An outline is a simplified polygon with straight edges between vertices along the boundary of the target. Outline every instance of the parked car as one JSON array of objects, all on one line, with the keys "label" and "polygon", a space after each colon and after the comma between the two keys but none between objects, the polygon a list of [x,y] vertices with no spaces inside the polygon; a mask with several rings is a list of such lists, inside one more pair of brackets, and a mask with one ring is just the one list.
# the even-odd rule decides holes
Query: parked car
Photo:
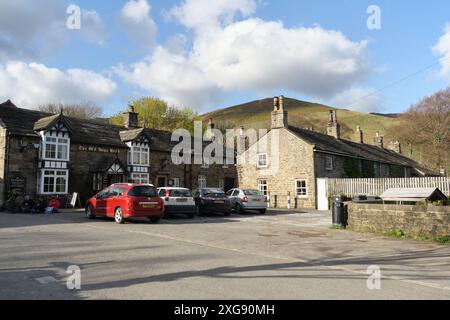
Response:
[{"label": "parked car", "polygon": [[150,221],[154,223],[158,222],[163,215],[164,209],[164,201],[158,197],[157,190],[153,185],[145,184],[132,184],[122,183],[120,184],[114,184],[101,191],[87,201],[85,210],[87,218],[92,219],[96,217],[109,217],[114,218],[116,222],[120,224],[124,223],[126,218],[137,217],[147,217]]},{"label": "parked car", "polygon": [[225,214],[225,216],[229,216],[231,213],[231,207],[229,199],[223,190],[216,188],[199,188],[193,192],[198,216],[206,213],[213,212],[220,212]]},{"label": "parked car", "polygon": [[235,188],[228,191],[227,194],[229,196],[231,205],[234,211],[239,214],[244,211],[249,210],[258,210],[261,214],[265,214],[268,206],[267,197],[257,190],[251,189],[245,189]]},{"label": "parked car", "polygon": [[165,216],[170,216],[170,215],[179,213],[183,214],[187,214],[189,218],[194,218],[196,211],[196,207],[194,199],[190,190],[186,188],[166,187],[158,188],[158,194],[160,198],[164,200],[164,211]]}]

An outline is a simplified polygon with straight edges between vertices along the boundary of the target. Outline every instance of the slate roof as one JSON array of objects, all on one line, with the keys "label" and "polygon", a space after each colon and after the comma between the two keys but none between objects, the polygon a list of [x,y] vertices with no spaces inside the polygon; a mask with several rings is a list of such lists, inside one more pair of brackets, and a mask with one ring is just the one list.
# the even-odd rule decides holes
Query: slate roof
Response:
[{"label": "slate roof", "polygon": [[316,151],[321,152],[338,154],[344,156],[363,159],[377,162],[400,165],[410,167],[415,169],[426,175],[437,175],[436,173],[422,166],[417,162],[394,151],[367,144],[363,144],[343,139],[336,139],[331,136],[310,130],[298,128],[299,127],[289,126],[288,129],[297,136],[308,143],[314,145]]}]

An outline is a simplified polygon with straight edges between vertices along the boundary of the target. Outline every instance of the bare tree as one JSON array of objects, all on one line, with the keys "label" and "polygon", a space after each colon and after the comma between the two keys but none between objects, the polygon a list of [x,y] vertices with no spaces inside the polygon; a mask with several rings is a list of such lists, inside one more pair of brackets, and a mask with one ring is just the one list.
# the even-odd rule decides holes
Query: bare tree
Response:
[{"label": "bare tree", "polygon": [[60,113],[62,111],[64,115],[71,117],[83,119],[91,119],[98,118],[103,116],[103,112],[102,108],[96,105],[91,103],[71,104],[61,104],[63,103],[56,104],[52,104],[41,105],[38,109],[41,111],[56,114]]}]

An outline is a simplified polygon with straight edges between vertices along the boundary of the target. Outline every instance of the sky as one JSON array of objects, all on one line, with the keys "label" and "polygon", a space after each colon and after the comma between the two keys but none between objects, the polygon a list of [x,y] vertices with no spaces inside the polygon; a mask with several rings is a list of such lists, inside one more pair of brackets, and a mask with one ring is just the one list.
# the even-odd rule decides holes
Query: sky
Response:
[{"label": "sky", "polygon": [[201,113],[258,99],[280,95],[357,111],[391,113],[403,112],[422,98],[448,86],[450,77],[450,2],[443,0],[418,1],[342,0],[289,1],[285,0],[88,0],[69,1],[59,0],[0,0],[0,102],[10,99],[20,107],[34,109],[46,103],[91,103],[103,107],[105,115],[112,115],[124,110],[129,102],[144,96],[158,97],[180,107],[189,106]]}]

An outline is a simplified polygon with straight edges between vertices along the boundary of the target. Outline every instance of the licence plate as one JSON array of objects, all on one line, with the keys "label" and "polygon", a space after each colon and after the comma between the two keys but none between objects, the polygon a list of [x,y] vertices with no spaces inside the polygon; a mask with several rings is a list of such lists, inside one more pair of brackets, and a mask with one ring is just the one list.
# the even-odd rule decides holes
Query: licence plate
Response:
[{"label": "licence plate", "polygon": [[218,201],[214,201],[214,203],[219,204],[223,204],[226,202],[222,200]]},{"label": "licence plate", "polygon": [[260,199],[254,199],[251,201],[255,202],[259,202],[262,200]]},{"label": "licence plate", "polygon": [[142,207],[148,209],[152,208],[156,208],[157,206],[158,205],[150,204],[143,204]]},{"label": "licence plate", "polygon": [[187,199],[185,198],[180,198],[176,199],[176,202],[187,202]]}]

